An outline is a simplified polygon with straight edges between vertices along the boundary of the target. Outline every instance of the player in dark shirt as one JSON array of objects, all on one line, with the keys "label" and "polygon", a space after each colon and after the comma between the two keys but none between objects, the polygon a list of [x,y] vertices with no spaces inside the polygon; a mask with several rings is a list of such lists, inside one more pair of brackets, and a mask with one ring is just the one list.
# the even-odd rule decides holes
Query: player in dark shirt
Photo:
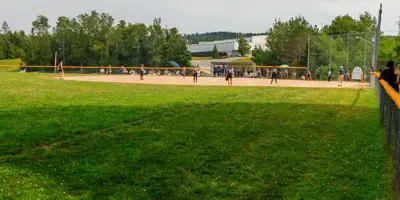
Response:
[{"label": "player in dark shirt", "polygon": [[277,73],[278,73],[276,68],[275,65],[271,71],[271,75],[272,73],[271,77],[272,77],[270,85],[272,85],[273,81],[275,80],[276,85],[277,83]]},{"label": "player in dark shirt", "polygon": [[227,72],[226,79],[227,82],[228,80],[228,85],[231,86],[232,86],[232,84],[233,70],[231,66],[230,66]]},{"label": "player in dark shirt", "polygon": [[386,81],[395,91],[399,92],[399,87],[397,77],[400,76],[400,72],[396,69],[395,70],[395,65],[393,61],[389,61],[387,64],[387,69],[384,70],[381,74],[380,78]]},{"label": "player in dark shirt", "polygon": [[64,79],[64,72],[63,65],[63,61],[61,60],[58,66],[59,75],[59,79],[62,80]]}]

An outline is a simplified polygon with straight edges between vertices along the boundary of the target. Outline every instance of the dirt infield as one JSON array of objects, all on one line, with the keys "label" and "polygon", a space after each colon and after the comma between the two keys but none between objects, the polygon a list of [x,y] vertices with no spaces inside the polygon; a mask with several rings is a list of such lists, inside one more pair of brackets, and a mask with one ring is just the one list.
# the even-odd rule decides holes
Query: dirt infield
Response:
[{"label": "dirt infield", "polygon": [[[139,80],[139,76],[121,75],[106,75],[100,76],[69,76],[65,77],[65,80],[100,82],[126,83],[147,84],[172,85],[192,85],[215,86],[227,86],[227,83],[224,78],[202,77],[198,78],[198,83],[194,85],[192,77],[186,77],[186,78],[175,76],[145,76],[143,81]],[[291,87],[298,87],[321,88],[338,88],[338,84],[337,81],[333,81],[329,82],[325,81],[313,81],[291,80],[278,80],[278,84],[272,83],[274,84],[270,85],[271,79],[241,78],[233,78],[233,86],[268,86]],[[369,83],[351,82],[344,82],[342,88],[369,88]]]}]

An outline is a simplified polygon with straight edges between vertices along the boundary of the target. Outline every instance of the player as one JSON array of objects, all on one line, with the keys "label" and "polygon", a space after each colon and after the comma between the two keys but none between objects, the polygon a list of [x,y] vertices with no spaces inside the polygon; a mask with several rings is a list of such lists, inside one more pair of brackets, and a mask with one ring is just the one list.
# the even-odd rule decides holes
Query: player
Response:
[{"label": "player", "polygon": [[270,85],[272,85],[274,78],[277,85],[277,75],[278,73],[276,68],[275,65],[271,71],[271,77],[272,77]]},{"label": "player", "polygon": [[112,72],[111,65],[110,66],[109,64],[107,73],[108,73],[110,76]]},{"label": "player", "polygon": [[226,80],[227,82],[228,80],[228,86],[232,86],[232,82],[233,72],[232,66],[231,65],[227,71]]},{"label": "player", "polygon": [[182,75],[184,79],[186,76],[186,66],[183,66]]},{"label": "player", "polygon": [[338,86],[341,87],[343,83],[345,72],[343,66],[341,66],[339,70],[338,77]]},{"label": "player", "polygon": [[63,65],[63,61],[61,60],[58,66],[59,76],[59,80],[63,80],[64,78],[64,72]]},{"label": "player", "polygon": [[145,65],[141,64],[140,71],[140,80],[144,80],[144,76],[143,78],[144,72],[144,66]]},{"label": "player", "polygon": [[330,82],[332,74],[331,70],[329,70],[328,73],[328,82]]},{"label": "player", "polygon": [[198,67],[196,66],[194,66],[193,73],[193,82],[196,83],[197,83],[198,75]]},{"label": "player", "polygon": [[313,71],[309,70],[307,76],[307,80],[312,80],[312,72]]}]

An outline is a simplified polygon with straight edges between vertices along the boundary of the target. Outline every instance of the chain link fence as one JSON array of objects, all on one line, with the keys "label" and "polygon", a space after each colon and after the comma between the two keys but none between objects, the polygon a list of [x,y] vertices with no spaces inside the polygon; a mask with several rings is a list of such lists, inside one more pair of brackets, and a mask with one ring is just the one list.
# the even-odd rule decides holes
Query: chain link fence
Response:
[{"label": "chain link fence", "polygon": [[[374,48],[375,32],[366,32],[364,33],[360,33],[337,35],[329,35],[311,36],[309,40],[309,66],[313,74],[313,76],[320,80],[328,80],[328,71],[331,71],[333,79],[337,78],[339,70],[342,65],[345,70],[345,76],[346,80],[361,80],[368,81],[368,75],[371,66],[374,66]],[[362,71],[362,77],[352,77],[355,68]]]},{"label": "chain link fence", "polygon": [[400,199],[400,133],[400,99],[400,95],[385,81],[376,79],[375,83],[377,92],[377,98],[379,103],[380,121],[385,130],[388,148],[392,157],[394,171],[393,178],[393,189],[396,199]]}]

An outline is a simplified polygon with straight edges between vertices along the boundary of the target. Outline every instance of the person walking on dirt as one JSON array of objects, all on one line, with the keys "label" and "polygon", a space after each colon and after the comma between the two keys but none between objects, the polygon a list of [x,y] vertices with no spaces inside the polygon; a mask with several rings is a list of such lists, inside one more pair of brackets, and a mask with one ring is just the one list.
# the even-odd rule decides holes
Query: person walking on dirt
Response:
[{"label": "person walking on dirt", "polygon": [[343,66],[341,66],[339,70],[338,77],[338,86],[340,86],[341,87],[343,83],[345,72]]},{"label": "person walking on dirt", "polygon": [[270,85],[272,85],[274,78],[275,80],[276,85],[277,83],[277,77],[278,73],[276,68],[275,65],[271,71],[271,75],[272,73],[271,77],[272,77]]},{"label": "person walking on dirt", "polygon": [[196,83],[197,83],[198,75],[198,67],[196,66],[194,66],[193,71],[193,82]]},{"label": "person walking on dirt", "polygon": [[228,80],[228,86],[232,86],[232,84],[233,70],[231,66],[230,66],[227,72],[226,79],[227,82]]},{"label": "person walking on dirt", "polygon": [[332,73],[331,74],[331,70],[329,70],[328,73],[328,82],[330,82]]},{"label": "person walking on dirt", "polygon": [[144,80],[144,76],[143,78],[144,74],[144,65],[142,64],[140,68],[140,80]]},{"label": "person walking on dirt", "polygon": [[186,76],[186,66],[183,66],[182,75],[184,79]]},{"label": "person walking on dirt", "polygon": [[64,78],[64,72],[63,65],[63,61],[61,60],[58,66],[59,76],[59,80],[63,80]]},{"label": "person walking on dirt", "polygon": [[312,80],[312,72],[313,71],[309,70],[307,76],[307,80]]}]

